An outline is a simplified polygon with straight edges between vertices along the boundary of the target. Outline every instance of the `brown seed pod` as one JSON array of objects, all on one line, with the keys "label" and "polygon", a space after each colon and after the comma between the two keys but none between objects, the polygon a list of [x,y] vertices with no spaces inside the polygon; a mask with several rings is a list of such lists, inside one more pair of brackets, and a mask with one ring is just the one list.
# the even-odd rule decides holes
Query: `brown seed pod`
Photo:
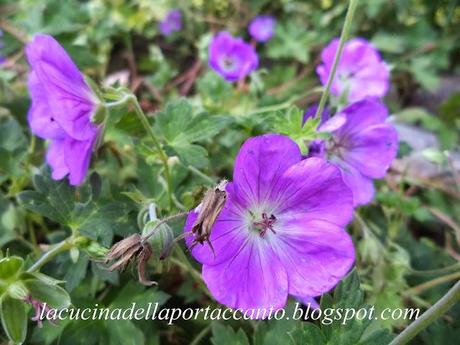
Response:
[{"label": "brown seed pod", "polygon": [[214,252],[210,239],[212,228],[216,220],[223,208],[225,204],[227,196],[227,193],[225,189],[227,181],[223,180],[214,188],[208,190],[205,194],[201,203],[198,207],[199,211],[198,217],[193,226],[191,232],[195,235],[190,249],[191,251],[197,243],[203,244],[205,242],[210,246],[213,252]]},{"label": "brown seed pod", "polygon": [[112,246],[105,259],[106,263],[113,262],[111,266],[107,270],[112,271],[119,269],[124,270],[130,262],[137,262],[139,281],[144,285],[150,286],[158,283],[147,280],[145,276],[145,266],[152,254],[151,246],[146,242],[142,240],[142,237],[138,234],[134,234],[124,239]]}]

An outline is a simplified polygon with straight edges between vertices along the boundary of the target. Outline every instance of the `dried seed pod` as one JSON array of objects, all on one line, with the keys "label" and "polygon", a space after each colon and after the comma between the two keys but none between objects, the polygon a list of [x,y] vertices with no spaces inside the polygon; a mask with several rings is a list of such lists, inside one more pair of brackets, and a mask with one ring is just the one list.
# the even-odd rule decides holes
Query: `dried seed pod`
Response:
[{"label": "dried seed pod", "polygon": [[190,250],[198,243],[202,244],[205,242],[214,250],[210,241],[210,237],[213,225],[225,205],[227,197],[227,193],[225,189],[227,181],[223,180],[213,189],[209,189],[206,193],[201,203],[197,208],[199,213],[191,231],[195,235]]},{"label": "dried seed pod", "polygon": [[131,262],[137,262],[139,281],[145,285],[152,285],[157,283],[153,281],[148,281],[145,277],[145,266],[152,255],[152,249],[149,243],[143,241],[141,236],[138,234],[134,234],[115,244],[108,253],[105,260],[107,262],[114,262],[107,270],[112,271],[119,269],[123,270]]}]

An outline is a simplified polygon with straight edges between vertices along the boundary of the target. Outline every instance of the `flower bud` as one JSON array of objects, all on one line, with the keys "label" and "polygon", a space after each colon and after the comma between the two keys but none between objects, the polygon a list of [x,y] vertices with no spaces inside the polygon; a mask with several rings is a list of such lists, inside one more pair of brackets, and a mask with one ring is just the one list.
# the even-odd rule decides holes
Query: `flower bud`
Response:
[{"label": "flower bud", "polygon": [[[174,234],[172,229],[166,224],[162,224],[156,229],[154,234],[148,239],[148,241],[152,248],[154,257],[161,260],[167,257],[171,251],[174,240]],[[151,230],[161,221],[157,220],[153,220],[148,222],[145,226],[143,231],[143,235],[147,234]]]}]

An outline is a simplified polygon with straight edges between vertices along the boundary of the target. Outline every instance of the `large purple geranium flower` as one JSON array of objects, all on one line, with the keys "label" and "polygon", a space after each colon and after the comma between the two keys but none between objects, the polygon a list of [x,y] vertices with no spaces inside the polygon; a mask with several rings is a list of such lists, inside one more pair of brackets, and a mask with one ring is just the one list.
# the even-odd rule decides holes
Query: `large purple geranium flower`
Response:
[{"label": "large purple geranium flower", "polygon": [[251,21],[248,29],[251,36],[253,38],[258,42],[265,42],[269,41],[272,37],[274,33],[276,22],[275,18],[271,16],[255,16]]},{"label": "large purple geranium flower", "polygon": [[92,118],[97,109],[98,100],[89,87],[77,67],[59,43],[49,35],[38,34],[34,36],[33,41],[26,46],[26,55],[31,68],[28,80],[28,87],[32,102],[28,115],[29,125],[33,133],[41,138],[50,140],[46,158],[52,169],[52,177],[57,180],[69,175],[69,182],[73,185],[81,184],[85,177],[89,166],[92,150],[99,133],[99,128],[92,122]]},{"label": "large purple geranium flower", "polygon": [[[381,97],[385,96],[389,88],[390,79],[388,66],[382,59],[378,51],[367,41],[361,38],[357,38],[349,41],[345,44],[331,88],[331,93],[338,96],[345,94],[349,103],[358,101],[368,96]],[[329,75],[331,71],[333,62],[339,43],[339,39],[333,39],[329,45],[324,48],[321,54],[322,64],[317,67],[317,72],[323,85],[326,85]]]},{"label": "large purple geranium flower", "polygon": [[169,11],[163,20],[159,23],[159,27],[160,31],[164,36],[168,36],[172,34],[174,32],[180,31],[182,28],[182,14],[180,10],[179,9],[175,9],[170,11]]},{"label": "large purple geranium flower", "polygon": [[228,81],[237,81],[244,78],[257,68],[258,64],[258,57],[254,48],[249,44],[245,42],[240,38],[233,38],[229,32],[220,32],[213,38],[208,50],[209,56],[209,64],[214,70]]},{"label": "large purple geranium flower", "polygon": [[[286,136],[274,134],[268,134],[247,140],[243,145],[236,159],[233,178],[226,186],[227,196],[226,204],[213,227],[210,238],[215,254],[207,244],[198,244],[191,249],[192,255],[203,264],[202,275],[207,286],[217,301],[230,307],[245,310],[256,308],[283,308],[289,294],[309,300],[311,296],[318,296],[333,288],[349,270],[354,261],[354,248],[350,237],[343,228],[352,218],[352,193],[343,181],[338,168],[322,159],[314,158],[303,160],[298,145]],[[187,219],[184,231],[190,232],[198,213],[191,211]],[[193,240],[192,234],[185,238],[189,248]]]},{"label": "large purple geranium flower", "polygon": [[392,125],[386,122],[388,111],[384,104],[374,98],[368,98],[351,104],[319,127],[319,131],[329,132],[332,137],[328,140],[315,140],[310,144],[311,156],[327,156],[330,161],[339,166],[342,171],[343,179],[352,190],[355,206],[368,203],[374,195],[373,179],[383,178],[395,157],[398,149],[398,138],[396,130]]}]

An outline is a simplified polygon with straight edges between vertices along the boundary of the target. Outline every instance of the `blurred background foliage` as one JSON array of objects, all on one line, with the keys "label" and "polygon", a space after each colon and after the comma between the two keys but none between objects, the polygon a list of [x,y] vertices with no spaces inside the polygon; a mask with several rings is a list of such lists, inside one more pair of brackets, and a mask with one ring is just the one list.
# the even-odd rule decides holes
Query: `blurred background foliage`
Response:
[{"label": "blurred background foliage", "polygon": [[[167,200],[160,166],[140,125],[132,114],[117,113],[93,162],[94,174],[85,186],[76,191],[61,182],[51,181],[42,166],[44,143],[30,135],[25,121],[29,102],[26,87],[27,65],[24,60],[23,45],[36,31],[52,34],[62,43],[81,69],[98,83],[126,85],[138,95],[144,110],[157,120],[154,126],[170,156],[174,185],[174,200],[177,210],[195,207],[207,186],[223,177],[231,178],[233,159],[241,143],[248,137],[272,130],[294,102],[301,110],[319,99],[318,81],[314,71],[322,47],[340,33],[348,1],[240,0],[198,0],[184,1],[162,0],[0,0],[0,28],[4,33],[1,55],[7,58],[0,71],[0,246],[30,263],[40,255],[42,244],[59,242],[74,228],[106,248],[114,241],[139,230],[136,215],[152,200],[158,205],[160,214],[167,209]],[[460,279],[460,2],[456,0],[372,0],[360,2],[353,24],[353,35],[367,38],[379,49],[391,68],[392,86],[386,101],[400,135],[400,152],[386,179],[378,182],[378,193],[373,203],[358,210],[354,221],[349,227],[358,249],[356,268],[362,282],[348,281],[351,294],[363,294],[365,302],[378,308],[428,307],[441,297],[452,283]],[[334,332],[290,321],[213,323],[197,320],[167,325],[161,321],[65,322],[40,328],[29,322],[29,344],[124,344],[128,336],[136,344],[189,344],[193,338],[204,344],[320,344],[315,335]],[[165,265],[152,264],[149,270],[159,282],[159,287],[146,289],[135,281],[133,272],[109,273],[88,258],[95,256],[86,242],[72,252],[61,255],[43,269],[47,275],[63,280],[75,306],[116,306],[137,303],[158,302],[165,306],[194,307],[214,305],[190,272],[200,268],[194,263],[177,260]],[[246,26],[250,19],[260,13],[275,15],[278,22],[274,39],[257,48],[261,59],[260,67],[245,88],[234,87],[207,68],[207,45],[213,33],[223,29],[247,38]],[[457,344],[460,336],[460,309],[457,305],[451,312],[420,335],[413,344]],[[378,336],[366,337],[376,326],[352,325],[350,333],[364,331],[362,338],[330,338],[328,344],[387,344],[389,333],[397,333],[407,325],[407,320],[376,322],[388,330]],[[184,18],[184,29],[168,37],[159,35],[158,24],[170,8],[180,8]],[[180,96],[186,97],[183,104],[164,108],[167,102]],[[176,233],[182,232],[179,222],[172,227]],[[203,121],[203,114],[211,116],[213,121]],[[63,211],[62,204],[69,205],[68,214]]]}]

